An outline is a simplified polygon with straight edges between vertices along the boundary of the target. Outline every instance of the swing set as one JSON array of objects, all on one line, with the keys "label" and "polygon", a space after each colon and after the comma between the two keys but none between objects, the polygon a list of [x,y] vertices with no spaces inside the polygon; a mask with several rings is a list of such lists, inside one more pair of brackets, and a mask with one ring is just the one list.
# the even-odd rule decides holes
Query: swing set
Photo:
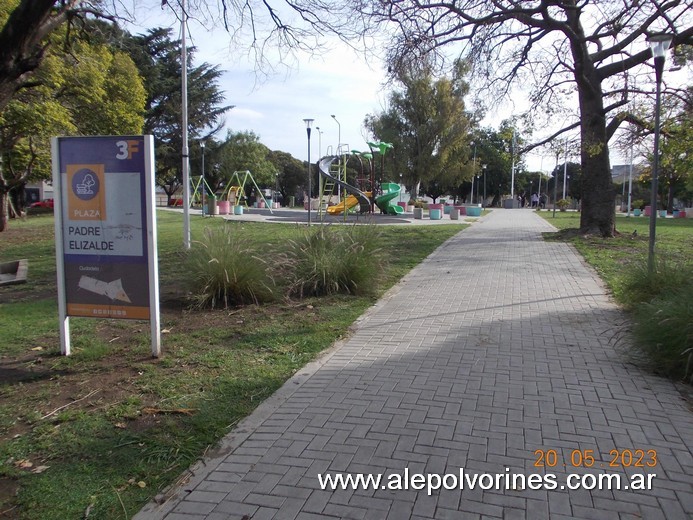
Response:
[{"label": "swing set", "polygon": [[255,181],[250,171],[247,170],[243,171],[234,171],[221,193],[221,200],[228,200],[231,205],[243,205],[248,208],[247,197],[245,190],[245,185],[250,181],[261,198],[267,208],[272,212],[271,206],[265,198],[263,193]]}]

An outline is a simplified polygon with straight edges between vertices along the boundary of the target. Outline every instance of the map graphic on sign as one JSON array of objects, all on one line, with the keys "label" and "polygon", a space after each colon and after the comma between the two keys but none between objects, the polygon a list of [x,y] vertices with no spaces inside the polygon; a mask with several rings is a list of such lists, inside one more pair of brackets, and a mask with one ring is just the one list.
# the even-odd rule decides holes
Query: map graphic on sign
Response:
[{"label": "map graphic on sign", "polygon": [[122,279],[118,279],[111,282],[107,282],[88,276],[82,276],[78,283],[78,287],[96,294],[106,296],[112,300],[116,300],[124,302],[131,303],[130,299],[126,293],[122,285]]}]

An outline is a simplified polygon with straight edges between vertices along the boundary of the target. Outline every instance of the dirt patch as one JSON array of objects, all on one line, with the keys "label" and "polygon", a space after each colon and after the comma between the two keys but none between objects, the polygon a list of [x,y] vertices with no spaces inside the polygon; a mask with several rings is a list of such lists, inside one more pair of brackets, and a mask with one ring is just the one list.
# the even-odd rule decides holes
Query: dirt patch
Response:
[{"label": "dirt patch", "polygon": [[16,504],[16,497],[19,487],[18,482],[14,479],[0,477],[0,520],[17,520],[20,518],[19,514],[19,510]]}]

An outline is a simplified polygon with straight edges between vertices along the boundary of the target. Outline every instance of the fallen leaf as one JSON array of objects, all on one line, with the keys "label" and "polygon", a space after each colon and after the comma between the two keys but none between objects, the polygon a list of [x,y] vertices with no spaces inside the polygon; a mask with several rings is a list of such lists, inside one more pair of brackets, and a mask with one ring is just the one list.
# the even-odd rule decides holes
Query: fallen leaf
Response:
[{"label": "fallen leaf", "polygon": [[38,466],[31,470],[31,473],[38,474],[42,473],[48,469],[50,468],[50,466],[42,465],[40,466]]},{"label": "fallen leaf", "polygon": [[162,329],[161,332],[163,334],[167,334],[171,332],[171,329]]},{"label": "fallen leaf", "polygon": [[40,347],[35,347],[29,350],[34,351],[43,351],[44,349],[45,348],[38,346]]},{"label": "fallen leaf", "polygon": [[145,482],[144,481],[140,481],[136,484],[141,488],[145,488],[147,486]]}]

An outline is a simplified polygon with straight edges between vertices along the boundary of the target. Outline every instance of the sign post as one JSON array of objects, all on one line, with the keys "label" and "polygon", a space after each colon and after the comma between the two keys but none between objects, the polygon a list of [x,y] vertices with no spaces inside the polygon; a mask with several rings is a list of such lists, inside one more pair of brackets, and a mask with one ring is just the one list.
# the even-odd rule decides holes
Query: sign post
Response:
[{"label": "sign post", "polygon": [[154,204],[154,152],[152,136],[110,136],[106,137],[74,137],[54,138],[52,143],[55,226],[61,354],[70,355],[69,316],[149,320],[151,325],[152,356],[160,356],[160,330],[156,222]]}]

